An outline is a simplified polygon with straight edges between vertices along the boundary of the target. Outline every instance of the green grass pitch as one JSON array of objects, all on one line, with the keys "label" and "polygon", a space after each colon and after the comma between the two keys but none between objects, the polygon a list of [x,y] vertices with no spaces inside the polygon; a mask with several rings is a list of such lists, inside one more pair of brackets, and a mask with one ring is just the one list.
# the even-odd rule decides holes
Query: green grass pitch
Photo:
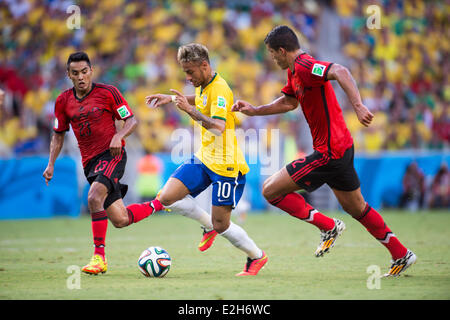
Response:
[{"label": "green grass pitch", "polygon": [[[267,254],[269,258],[268,265],[255,277],[235,277],[236,273],[243,269],[246,259],[245,255],[220,236],[209,250],[203,253],[196,249],[201,236],[201,229],[195,221],[170,213],[157,214],[139,223],[123,229],[116,229],[109,223],[106,246],[109,268],[106,274],[95,276],[69,272],[72,265],[75,270],[88,262],[93,250],[92,245],[90,219],[86,215],[78,219],[60,218],[46,220],[0,221],[0,299],[60,299],[69,300],[84,299],[221,300],[248,299],[252,300],[347,299],[431,299],[448,300],[450,296],[450,239],[449,235],[450,215],[448,211],[411,213],[399,211],[382,211],[385,221],[405,245],[417,254],[419,260],[399,278],[384,278],[377,282],[370,280],[371,274],[366,270],[379,270],[383,275],[390,267],[390,257],[387,250],[366,231],[359,223],[343,213],[326,213],[345,221],[347,228],[332,250],[322,258],[315,258],[313,254],[319,241],[319,232],[314,226],[281,213],[250,214],[243,225],[244,229]],[[152,245],[164,247],[170,254],[173,261],[171,269],[166,277],[159,279],[145,278],[137,268],[137,259],[143,250]],[[79,288],[69,289],[68,284],[79,283]]]}]

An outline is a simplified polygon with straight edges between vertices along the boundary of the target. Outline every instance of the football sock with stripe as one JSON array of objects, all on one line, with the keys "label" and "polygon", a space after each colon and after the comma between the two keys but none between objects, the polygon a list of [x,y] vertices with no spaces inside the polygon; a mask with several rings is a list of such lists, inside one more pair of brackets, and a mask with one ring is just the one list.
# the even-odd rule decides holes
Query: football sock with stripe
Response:
[{"label": "football sock with stripe", "polygon": [[94,248],[94,255],[100,255],[104,260],[105,256],[105,240],[108,223],[107,215],[105,210],[95,213],[91,213],[91,220],[92,230],[95,250]]},{"label": "football sock with stripe", "polygon": [[277,207],[286,212],[292,216],[312,224],[321,230],[326,231],[332,230],[334,228],[335,224],[334,220],[324,215],[315,209],[309,204],[305,200],[301,195],[295,192],[284,195],[269,201],[273,205]]},{"label": "football sock with stripe", "polygon": [[201,207],[197,203],[191,195],[187,195],[182,199],[177,201],[172,204],[164,207],[167,209],[169,209],[176,213],[180,214],[186,217],[188,217],[197,221],[206,228],[207,232],[213,229],[212,221],[211,220],[211,216]]},{"label": "football sock with stripe", "polygon": [[401,258],[405,256],[407,252],[407,248],[402,245],[396,236],[385,223],[381,215],[367,204],[362,216],[356,219],[367,229],[369,233],[377,239],[382,244],[388,249],[392,256],[392,259],[395,260]]},{"label": "football sock with stripe", "polygon": [[258,259],[262,257],[263,253],[261,249],[257,247],[255,243],[248,235],[244,229],[230,221],[230,228],[219,234],[231,242],[234,246],[243,251],[252,259]]},{"label": "football sock with stripe", "polygon": [[160,202],[158,202],[160,201],[156,199],[150,202],[141,203],[141,204],[137,203],[127,206],[127,210],[129,222],[128,225],[133,224],[131,223],[136,223],[146,218],[155,212],[158,211],[162,210],[164,208]]}]

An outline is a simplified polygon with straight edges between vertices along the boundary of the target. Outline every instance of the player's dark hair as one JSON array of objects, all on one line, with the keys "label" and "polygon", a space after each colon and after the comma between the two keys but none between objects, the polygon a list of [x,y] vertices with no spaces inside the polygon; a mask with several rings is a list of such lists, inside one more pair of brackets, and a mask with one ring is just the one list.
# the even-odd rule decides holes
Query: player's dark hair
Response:
[{"label": "player's dark hair", "polygon": [[67,61],[67,70],[69,70],[69,67],[71,62],[75,62],[86,61],[89,66],[90,67],[91,67],[91,63],[87,53],[83,52],[79,51],[81,52],[76,52],[69,55],[69,57]]},{"label": "player's dark hair", "polygon": [[283,48],[287,51],[291,52],[300,49],[299,41],[296,35],[292,29],[284,25],[280,25],[282,26],[277,26],[270,31],[265,38],[264,43],[274,50],[278,50],[279,48]]}]

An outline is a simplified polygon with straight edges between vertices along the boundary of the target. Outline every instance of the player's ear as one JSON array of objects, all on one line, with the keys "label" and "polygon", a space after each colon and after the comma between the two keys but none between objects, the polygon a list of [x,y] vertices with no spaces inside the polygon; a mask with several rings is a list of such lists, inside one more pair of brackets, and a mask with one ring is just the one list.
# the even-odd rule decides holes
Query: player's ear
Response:
[{"label": "player's ear", "polygon": [[283,56],[285,56],[287,54],[287,50],[285,48],[281,47],[277,50],[277,53]]},{"label": "player's ear", "polygon": [[201,62],[201,67],[204,69],[208,68],[209,64],[208,61],[204,60]]}]

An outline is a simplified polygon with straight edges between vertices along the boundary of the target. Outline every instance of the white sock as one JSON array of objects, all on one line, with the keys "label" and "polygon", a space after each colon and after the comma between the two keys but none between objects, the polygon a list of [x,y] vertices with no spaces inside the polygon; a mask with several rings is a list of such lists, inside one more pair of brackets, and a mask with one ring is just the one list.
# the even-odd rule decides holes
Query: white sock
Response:
[{"label": "white sock", "polygon": [[258,248],[255,243],[248,235],[244,229],[230,221],[230,225],[228,229],[219,235],[224,237],[232,243],[236,247],[243,251],[252,259],[257,259],[261,258],[263,254],[261,249]]},{"label": "white sock", "polygon": [[207,231],[211,231],[213,228],[211,217],[206,211],[197,204],[192,196],[188,195],[180,200],[175,202],[169,206],[165,206],[165,208],[171,209],[171,210],[184,216],[188,217],[197,221],[206,228]]}]

